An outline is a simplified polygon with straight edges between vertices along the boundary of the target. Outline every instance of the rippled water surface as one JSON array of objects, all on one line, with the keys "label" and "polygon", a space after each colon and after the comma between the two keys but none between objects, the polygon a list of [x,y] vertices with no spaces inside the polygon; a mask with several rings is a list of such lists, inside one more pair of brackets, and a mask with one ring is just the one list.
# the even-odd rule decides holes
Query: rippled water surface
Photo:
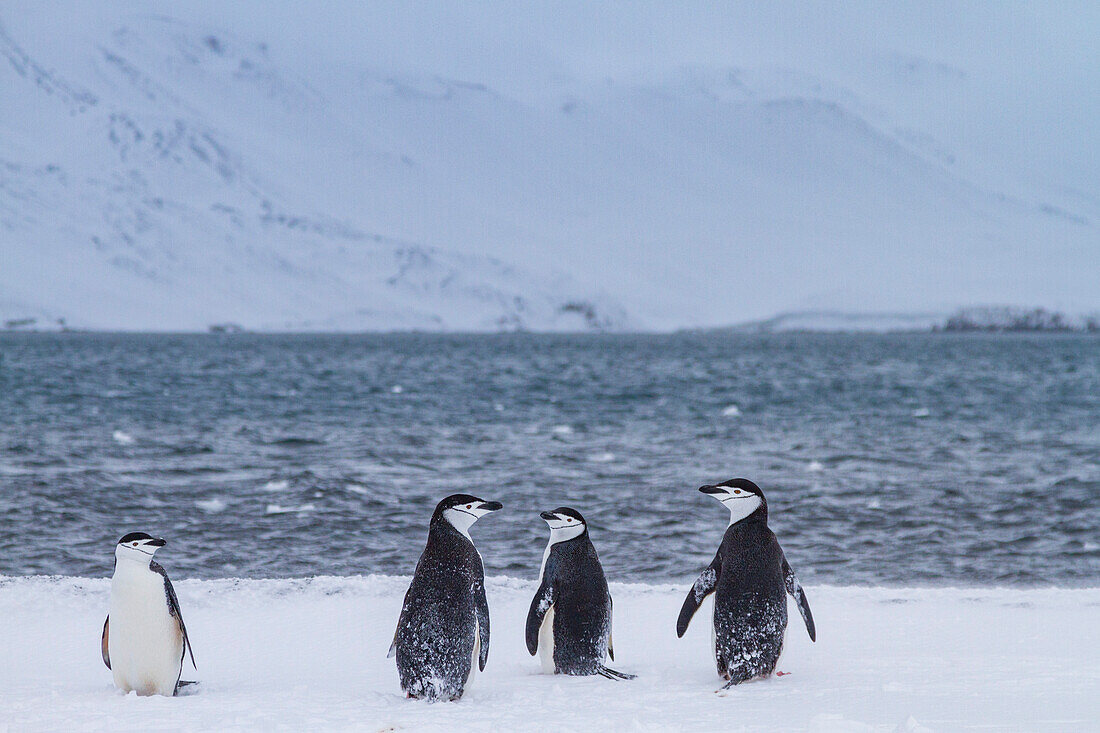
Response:
[{"label": "rippled water surface", "polygon": [[435,501],[456,490],[503,502],[506,510],[481,522],[472,530],[490,573],[535,577],[547,533],[537,511],[567,504],[585,513],[609,577],[619,581],[681,580],[697,573],[709,560],[726,525],[727,512],[697,486],[738,475],[753,478],[768,494],[772,526],[801,578],[808,583],[1086,585],[1100,584],[1100,339],[1090,337],[888,336],[569,336],[517,335],[213,336],[13,334],[0,336],[0,574],[110,574],[115,539],[127,531],[145,530],[170,540],[160,557],[175,577],[270,576],[412,572]]}]

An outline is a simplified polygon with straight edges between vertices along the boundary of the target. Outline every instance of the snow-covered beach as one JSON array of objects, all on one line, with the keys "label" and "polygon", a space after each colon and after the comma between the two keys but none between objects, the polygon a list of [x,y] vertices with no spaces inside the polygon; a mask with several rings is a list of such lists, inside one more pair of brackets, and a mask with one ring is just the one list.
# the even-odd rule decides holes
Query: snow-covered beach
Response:
[{"label": "snow-covered beach", "polygon": [[523,646],[523,623],[535,584],[522,579],[490,578],[488,590],[493,630],[489,663],[458,703],[427,704],[402,698],[393,661],[385,659],[408,578],[369,576],[291,580],[180,580],[176,585],[200,670],[185,669],[184,677],[202,680],[196,692],[173,699],[118,694],[99,656],[99,631],[107,606],[109,580],[61,577],[0,577],[0,730],[276,730],[720,730],[1085,730],[1100,727],[1100,635],[1097,631],[1100,589],[904,589],[824,586],[806,588],[818,625],[819,641],[812,645],[794,614],[780,668],[791,675],[741,686],[721,695],[710,652],[709,603],[681,641],[675,637],[674,620],[688,585],[614,584],[616,668],[639,674],[634,682],[543,675]]}]

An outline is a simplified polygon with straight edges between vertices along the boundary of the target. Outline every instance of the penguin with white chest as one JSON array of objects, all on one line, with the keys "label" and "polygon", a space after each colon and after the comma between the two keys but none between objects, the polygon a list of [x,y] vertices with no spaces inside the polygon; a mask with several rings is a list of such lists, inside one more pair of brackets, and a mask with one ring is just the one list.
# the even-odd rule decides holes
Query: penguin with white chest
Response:
[{"label": "penguin with white chest", "polygon": [[402,689],[409,698],[436,700],[458,700],[476,668],[483,671],[488,657],[490,637],[489,612],[485,592],[483,562],[469,535],[469,529],[481,516],[502,509],[500,502],[487,502],[469,495],[455,494],[440,501],[431,519],[427,542],[404,600],[397,628],[388,656],[395,656]]},{"label": "penguin with white chest", "polygon": [[101,642],[103,661],[112,672],[115,685],[125,692],[136,691],[138,695],[176,695],[182,686],[193,683],[180,681],[185,653],[190,653],[193,667],[194,658],[175,591],[165,569],[153,560],[154,553],[167,542],[142,532],[134,532],[121,537],[115,548],[115,567],[111,582],[109,614],[104,624]]},{"label": "penguin with white chest", "polygon": [[527,647],[532,656],[539,653],[544,672],[572,675],[601,675],[610,679],[633,679],[633,676],[607,668],[603,662],[608,657],[615,661],[612,640],[612,600],[601,564],[589,536],[586,523],[580,513],[568,506],[539,514],[551,529],[540,572],[539,587],[530,605],[525,634]]},{"label": "penguin with white chest", "polygon": [[767,504],[762,490],[748,479],[735,478],[716,485],[702,486],[699,491],[713,496],[730,511],[730,522],[714,559],[694,584],[684,603],[677,622],[677,636],[682,637],[689,623],[706,596],[714,593],[713,631],[718,674],[728,681],[726,688],[746,681],[769,676],[774,672],[783,646],[787,622],[786,592],[794,598],[811,640],[816,640],[815,626],[807,599],[775,536],[767,525]]}]

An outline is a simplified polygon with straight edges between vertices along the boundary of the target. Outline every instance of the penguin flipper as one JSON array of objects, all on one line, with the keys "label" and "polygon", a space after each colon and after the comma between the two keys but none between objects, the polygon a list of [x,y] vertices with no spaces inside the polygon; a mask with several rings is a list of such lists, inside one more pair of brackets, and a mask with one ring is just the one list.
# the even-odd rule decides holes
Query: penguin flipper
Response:
[{"label": "penguin flipper", "polygon": [[526,622],[525,633],[526,646],[530,654],[534,656],[538,650],[539,632],[546,614],[553,605],[553,585],[545,578],[532,600]]},{"label": "penguin flipper", "polygon": [[786,590],[794,599],[805,624],[808,634],[812,641],[816,641],[816,628],[807,598],[790,565],[784,556],[782,562]]},{"label": "penguin flipper", "polygon": [[683,605],[677,621],[677,636],[682,637],[695,613],[706,597],[716,589],[721,567],[717,554],[709,566],[699,577],[694,584],[692,589],[688,594]]},{"label": "penguin flipper", "polygon": [[187,654],[190,654],[193,668],[197,669],[188,635],[174,588],[164,568],[155,561],[150,561],[150,569],[162,575],[164,582],[164,587],[170,615],[175,618],[179,626],[183,641],[183,650],[181,654],[181,663]]},{"label": "penguin flipper", "polygon": [[402,608],[391,644],[387,653],[386,658],[392,658],[395,656],[399,632],[405,620],[409,601],[409,596],[411,593],[411,587],[406,592],[402,604]]},{"label": "penguin flipper", "polygon": [[109,651],[109,614],[105,620],[103,628],[101,640],[101,651],[103,660],[108,669],[111,669],[111,665]]},{"label": "penguin flipper", "polygon": [[615,661],[613,645],[613,634],[611,630],[613,619],[613,601],[609,593],[608,595],[609,615],[608,655],[611,661]]},{"label": "penguin flipper", "polygon": [[473,587],[479,647],[479,657],[478,662],[480,671],[484,671],[488,658],[490,638],[490,621],[485,589],[483,571],[482,569]]}]

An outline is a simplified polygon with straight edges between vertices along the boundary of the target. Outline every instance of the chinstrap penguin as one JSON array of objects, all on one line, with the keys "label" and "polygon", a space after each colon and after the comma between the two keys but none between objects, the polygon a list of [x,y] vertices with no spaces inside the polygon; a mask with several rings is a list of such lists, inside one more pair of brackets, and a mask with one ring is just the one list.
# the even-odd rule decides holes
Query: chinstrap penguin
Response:
[{"label": "chinstrap penguin", "polygon": [[194,667],[194,657],[175,591],[165,569],[153,560],[154,553],[167,542],[142,532],[134,532],[121,537],[115,548],[115,567],[111,582],[109,613],[103,627],[101,642],[103,661],[112,672],[115,685],[125,692],[136,691],[138,695],[176,695],[182,686],[194,683],[180,680],[184,656],[189,653]]},{"label": "chinstrap penguin", "polygon": [[568,506],[539,514],[550,527],[550,535],[540,570],[539,587],[531,603],[526,624],[526,645],[532,657],[538,652],[544,672],[581,676],[598,674],[611,679],[633,679],[634,675],[625,674],[608,668],[603,663],[608,656],[614,662],[612,638],[612,600],[599,558],[590,539],[586,523],[580,513]]},{"label": "chinstrap penguin", "polygon": [[699,491],[713,496],[730,510],[730,522],[713,561],[700,576],[687,596],[677,622],[677,636],[682,637],[695,613],[707,595],[714,593],[713,631],[718,674],[728,681],[727,688],[745,681],[772,675],[782,650],[787,623],[786,591],[793,597],[804,621],[811,640],[816,640],[815,626],[807,599],[775,536],[767,526],[767,504],[762,490],[748,479],[735,478],[716,485],[702,486]]},{"label": "chinstrap penguin", "polygon": [[455,494],[440,501],[431,518],[427,542],[404,600],[397,628],[388,656],[395,656],[402,688],[408,697],[432,700],[458,700],[475,669],[484,670],[489,651],[490,625],[484,582],[483,562],[469,535],[469,529],[481,516],[502,509],[500,502],[488,502],[469,495]]}]

